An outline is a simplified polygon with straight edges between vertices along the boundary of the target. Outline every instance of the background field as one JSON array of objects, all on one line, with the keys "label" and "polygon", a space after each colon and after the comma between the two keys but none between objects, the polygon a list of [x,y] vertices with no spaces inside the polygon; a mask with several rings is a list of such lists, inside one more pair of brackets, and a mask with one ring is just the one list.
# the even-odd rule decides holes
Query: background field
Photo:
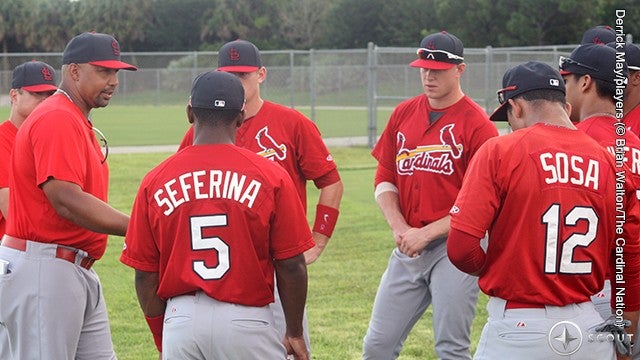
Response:
[{"label": "background field", "polygon": [[[345,191],[341,207],[341,215],[331,242],[319,260],[309,267],[309,292],[307,305],[313,349],[313,360],[360,359],[363,339],[380,277],[386,266],[393,244],[388,227],[373,199],[373,179],[375,163],[366,147],[331,148],[345,185]],[[120,360],[156,359],[157,355],[149,332],[137,302],[133,285],[133,270],[121,264],[118,259],[123,243],[122,237],[110,237],[107,252],[95,267],[102,280],[110,318],[114,344]],[[94,111],[94,122],[105,134],[112,145],[177,144],[187,126],[182,107],[122,106],[111,106]],[[145,173],[171,154],[167,153],[147,154],[110,154],[108,161],[111,169],[110,204],[129,214],[139,182]],[[433,349],[433,335],[431,325],[431,309],[429,309],[410,334],[400,359],[437,359]],[[362,110],[353,112],[329,111],[318,124],[325,136],[340,136],[345,133],[341,129],[366,118],[366,113]],[[486,297],[481,295],[472,331],[472,348],[474,351],[487,316],[485,311]],[[314,186],[309,186],[309,203],[314,204],[317,200],[318,193]],[[9,109],[0,107],[0,118],[6,118]],[[307,218],[314,219],[312,206]]]}]

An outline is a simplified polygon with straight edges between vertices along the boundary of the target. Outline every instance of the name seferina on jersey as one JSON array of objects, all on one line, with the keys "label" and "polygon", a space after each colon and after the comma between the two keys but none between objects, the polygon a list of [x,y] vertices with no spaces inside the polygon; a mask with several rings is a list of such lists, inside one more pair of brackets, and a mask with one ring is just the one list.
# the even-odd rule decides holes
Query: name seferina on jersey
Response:
[{"label": "name seferina on jersey", "polygon": [[247,178],[247,176],[233,171],[224,171],[212,169],[213,170],[200,170],[186,173],[171,179],[164,183],[162,187],[156,190],[153,196],[159,208],[164,208],[164,215],[169,216],[177,208],[183,204],[193,200],[210,199],[224,199],[233,200],[252,208],[255,201],[259,193],[262,183],[256,180]]}]

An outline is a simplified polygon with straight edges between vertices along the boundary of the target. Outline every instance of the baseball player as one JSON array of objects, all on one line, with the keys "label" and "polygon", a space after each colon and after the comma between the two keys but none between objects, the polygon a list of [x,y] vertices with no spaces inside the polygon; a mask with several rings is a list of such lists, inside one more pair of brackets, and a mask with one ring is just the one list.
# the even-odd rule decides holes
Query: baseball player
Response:
[{"label": "baseball player", "polygon": [[[503,88],[497,92],[500,106],[490,117],[496,121],[508,120],[515,132],[487,142],[478,152],[472,161],[461,190],[451,210],[451,231],[447,245],[449,258],[462,271],[479,276],[480,289],[490,297],[487,307],[489,318],[482,333],[474,359],[558,359],[614,359],[614,349],[611,342],[599,341],[600,331],[603,320],[589,297],[601,289],[607,275],[615,279],[616,267],[614,259],[622,253],[627,264],[622,274],[627,280],[624,316],[636,325],[640,303],[640,243],[637,236],[640,226],[638,203],[633,185],[626,182],[617,183],[615,159],[590,136],[576,129],[567,115],[571,110],[565,99],[565,86],[558,71],[541,62],[528,62],[508,70],[503,77]],[[626,222],[618,234],[616,219],[617,195],[624,195],[622,205],[626,212]],[[486,253],[479,244],[487,230],[489,235]]]},{"label": "baseball player", "polygon": [[8,210],[9,194],[9,162],[17,131],[27,117],[37,105],[58,89],[55,83],[55,70],[49,65],[40,61],[31,61],[18,65],[13,71],[11,89],[9,93],[11,104],[11,111],[8,119],[0,125],[0,238],[5,232],[5,221]]},{"label": "baseball player", "polygon": [[461,91],[460,78],[465,70],[462,42],[452,34],[441,32],[425,36],[417,52],[419,58],[410,65],[419,68],[424,94],[403,102],[395,108],[384,131],[372,152],[378,163],[375,179],[375,198],[391,229],[396,245],[379,285],[363,347],[363,359],[393,360],[398,357],[404,341],[415,324],[430,304],[433,304],[433,322],[436,352],[441,359],[470,359],[470,327],[474,317],[478,293],[477,280],[455,268],[446,257],[446,241],[449,229],[449,211],[460,187],[470,159],[486,140],[497,135],[496,127],[490,122],[485,111]]},{"label": "baseball player", "polygon": [[[616,51],[612,47],[599,45],[588,44],[580,46],[574,50],[568,58],[560,58],[560,71],[566,83],[567,93],[567,100],[572,106],[572,116],[574,121],[579,121],[576,126],[585,132],[616,156],[616,148],[624,151],[622,158],[623,162],[627,167],[627,176],[635,181],[636,187],[640,188],[640,140],[631,130],[621,134],[616,131],[616,123],[620,122],[616,115],[615,97],[616,93]],[[602,291],[594,296],[593,301],[602,316],[606,319],[612,316],[610,292],[610,283],[606,280]],[[624,67],[620,79],[621,83],[626,76],[626,67]],[[618,145],[620,140],[625,141],[621,149]]]},{"label": "baseball player", "polygon": [[[166,160],[146,175],[142,182],[135,201],[121,261],[136,269],[136,288],[142,309],[164,359],[283,359],[290,353],[297,359],[309,359],[302,333],[302,318],[307,288],[307,278],[304,252],[315,245],[294,185],[284,169],[250,151],[234,145],[234,137],[243,120],[245,100],[242,83],[233,75],[216,70],[200,74],[194,81],[187,113],[194,126],[194,143]],[[284,343],[273,325],[273,314],[268,305],[274,301],[274,268],[285,311],[286,334]]]},{"label": "baseball player", "polygon": [[[53,93],[58,88],[55,84],[55,71],[50,65],[39,61],[30,61],[17,66],[13,71],[11,89],[9,93],[11,101],[11,109],[8,120],[0,124],[0,237],[4,235],[6,219],[8,213],[9,193],[9,182],[10,158],[18,129],[37,105]],[[11,359],[10,349],[5,329],[0,325],[0,359]]]},{"label": "baseball player", "polygon": [[134,66],[121,62],[118,42],[111,35],[96,33],[83,33],[70,40],[63,52],[62,80],[57,92],[40,103],[27,118],[17,133],[11,161],[9,213],[6,232],[0,245],[0,268],[4,274],[0,283],[0,322],[8,333],[13,359],[115,359],[106,308],[99,279],[91,265],[105,253],[107,234],[125,236],[129,216],[107,205],[108,167],[89,120],[89,113],[92,108],[107,106],[118,84],[117,73],[120,69],[137,70]]},{"label": "baseball player", "polygon": [[[220,48],[218,56],[218,70],[232,73],[240,79],[245,89],[246,99],[245,119],[236,136],[235,143],[281,165],[289,174],[293,180],[306,214],[307,204],[306,184],[308,180],[312,180],[315,186],[320,190],[312,233],[316,245],[305,253],[306,263],[311,264],[319,257],[331,237],[339,215],[339,206],[344,188],[335,163],[325,144],[315,124],[298,111],[260,98],[260,87],[267,77],[267,70],[263,65],[258,48],[250,42],[243,40],[237,40],[226,43]],[[276,326],[284,337],[285,327],[283,313],[279,297],[276,292],[276,302],[271,305],[276,318]],[[193,144],[193,126],[187,131],[179,149]],[[305,325],[305,338],[310,349],[308,326]]]},{"label": "baseball player", "polygon": [[[529,62],[508,71],[503,78],[503,89],[498,92],[501,106],[491,117],[492,121],[508,119],[514,130],[528,128],[486,143],[472,162],[468,176],[452,210],[451,231],[448,247],[449,257],[463,271],[480,275],[480,287],[490,298],[488,308],[490,317],[479,343],[475,359],[493,359],[507,353],[514,359],[553,359],[572,354],[579,359],[608,359],[614,357],[611,343],[588,340],[602,320],[589,297],[601,289],[607,274],[613,277],[616,271],[614,257],[621,240],[616,239],[616,170],[614,158],[583,132],[576,131],[566,115],[571,109],[565,104],[563,80],[556,71],[541,63]],[[637,236],[639,229],[637,201],[632,183],[622,182],[627,220],[624,227],[624,260],[634,263],[625,269],[624,276],[632,282],[627,289],[625,316],[636,324],[639,306],[638,285],[640,246]],[[486,253],[479,247],[479,240],[489,230],[489,243]],[[528,275],[514,279],[508,269],[515,268]],[[524,342],[535,345],[523,347]]]}]

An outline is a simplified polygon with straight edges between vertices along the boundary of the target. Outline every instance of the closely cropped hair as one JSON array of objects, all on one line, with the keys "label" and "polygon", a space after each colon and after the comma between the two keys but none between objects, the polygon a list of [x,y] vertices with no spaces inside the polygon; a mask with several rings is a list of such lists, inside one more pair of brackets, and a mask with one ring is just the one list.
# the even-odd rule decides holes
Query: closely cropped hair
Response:
[{"label": "closely cropped hair", "polygon": [[564,104],[566,101],[566,97],[563,92],[558,90],[541,89],[539,90],[533,90],[522,94],[516,97],[522,98],[523,100],[530,101],[542,100],[554,102],[558,102]]},{"label": "closely cropped hair", "polygon": [[[600,97],[607,97],[613,99],[615,95],[616,85],[612,83],[602,80],[595,78],[592,75],[591,79],[592,78],[596,85],[596,89],[597,93]],[[584,75],[576,74],[569,74],[577,80]]]},{"label": "closely cropped hair", "polygon": [[[565,94],[561,91],[558,90],[542,89],[530,91],[517,96],[514,99],[520,98],[526,101],[532,102],[537,101],[545,101],[556,102],[564,105],[566,102],[566,98]],[[509,112],[511,109],[511,104],[507,103],[506,111]]]},{"label": "closely cropped hair", "polygon": [[224,124],[228,124],[235,120],[241,112],[240,110],[217,110],[202,108],[196,108],[192,108],[194,114],[200,122],[204,123],[208,125],[215,125],[219,123]]}]

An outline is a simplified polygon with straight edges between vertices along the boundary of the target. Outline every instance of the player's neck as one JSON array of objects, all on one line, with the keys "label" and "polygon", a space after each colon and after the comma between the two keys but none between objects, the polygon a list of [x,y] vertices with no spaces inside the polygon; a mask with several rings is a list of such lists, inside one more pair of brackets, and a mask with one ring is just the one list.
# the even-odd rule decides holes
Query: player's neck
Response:
[{"label": "player's neck", "polygon": [[90,109],[78,95],[70,89],[66,89],[62,84],[55,93],[62,94],[68,98],[73,104],[77,106],[87,119],[89,118]]},{"label": "player's neck", "polygon": [[615,117],[615,106],[612,102],[603,100],[588,102],[583,103],[583,106],[580,110],[580,119],[585,119],[593,117],[604,117],[602,116],[611,117]]},{"label": "player's neck", "polygon": [[626,115],[630,112],[636,108],[640,106],[640,87],[639,89],[633,93],[629,94],[625,93],[623,111],[624,109],[624,115]]},{"label": "player's neck", "polygon": [[257,97],[246,103],[245,110],[245,119],[247,119],[251,118],[257,114],[263,105],[264,101],[261,97]]},{"label": "player's neck", "polygon": [[12,110],[10,114],[9,119],[16,128],[19,128],[25,120],[26,118],[23,117],[18,115],[17,112],[16,112]]},{"label": "player's neck", "polygon": [[445,109],[455,104],[463,98],[464,94],[459,87],[452,91],[448,94],[440,98],[436,99],[428,98],[429,106],[433,109]]}]

